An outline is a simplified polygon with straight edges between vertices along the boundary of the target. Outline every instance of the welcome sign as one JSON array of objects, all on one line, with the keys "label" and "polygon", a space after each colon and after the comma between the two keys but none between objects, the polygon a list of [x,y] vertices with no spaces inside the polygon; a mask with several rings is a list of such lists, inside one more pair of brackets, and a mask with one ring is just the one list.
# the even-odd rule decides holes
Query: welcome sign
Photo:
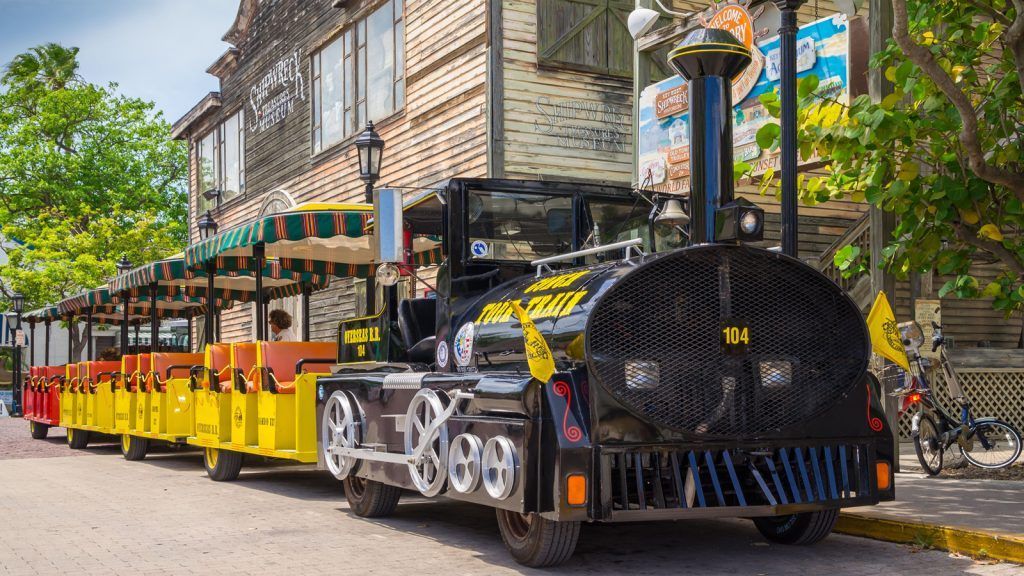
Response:
[{"label": "welcome sign", "polygon": [[[657,191],[686,194],[689,190],[689,124],[687,84],[678,75],[647,87],[640,95],[638,124],[638,182],[647,184]],[[805,25],[797,33],[798,63],[798,78],[814,73],[820,82],[817,92],[840,102],[849,103],[851,91],[856,95],[864,91],[862,73],[866,70],[867,42],[859,42],[861,53],[851,59],[851,28],[859,39],[866,34],[863,19],[848,20],[842,13]],[[755,139],[758,129],[766,123],[775,122],[758,99],[760,95],[777,89],[779,84],[779,38],[775,36],[761,41],[753,40],[753,63],[733,82],[733,130],[735,159],[745,161],[754,166],[753,174],[762,174],[769,168],[777,168],[779,163],[778,150],[772,152],[759,148]],[[725,15],[720,25],[742,19],[742,14]],[[851,68],[858,70],[851,90]]]}]

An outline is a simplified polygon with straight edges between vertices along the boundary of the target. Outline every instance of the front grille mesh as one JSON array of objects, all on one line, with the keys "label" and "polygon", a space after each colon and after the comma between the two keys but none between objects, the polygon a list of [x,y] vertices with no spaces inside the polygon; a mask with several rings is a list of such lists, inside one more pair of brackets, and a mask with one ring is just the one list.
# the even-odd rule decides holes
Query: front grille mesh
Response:
[{"label": "front grille mesh", "polygon": [[[852,389],[864,372],[870,347],[860,312],[833,282],[801,263],[768,252],[733,246],[713,245],[693,248],[652,261],[621,280],[597,303],[587,330],[590,369],[602,387],[622,404],[646,420],[676,430],[705,436],[744,437],[775,431],[819,415]],[[726,354],[722,347],[721,332],[724,321],[740,322],[750,329],[745,354]]]}]

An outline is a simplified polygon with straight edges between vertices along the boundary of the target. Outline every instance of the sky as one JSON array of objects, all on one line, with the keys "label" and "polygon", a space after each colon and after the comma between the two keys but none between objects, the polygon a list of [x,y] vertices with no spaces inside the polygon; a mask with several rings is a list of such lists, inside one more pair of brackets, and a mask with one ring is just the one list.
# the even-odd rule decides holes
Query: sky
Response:
[{"label": "sky", "polygon": [[204,71],[229,47],[221,38],[234,21],[239,0],[0,0],[0,66],[5,66],[16,55],[33,46],[50,41],[79,48],[80,73],[87,81],[99,84],[118,82],[120,93],[154,102],[169,123],[181,117],[207,93],[219,89],[218,79]]}]

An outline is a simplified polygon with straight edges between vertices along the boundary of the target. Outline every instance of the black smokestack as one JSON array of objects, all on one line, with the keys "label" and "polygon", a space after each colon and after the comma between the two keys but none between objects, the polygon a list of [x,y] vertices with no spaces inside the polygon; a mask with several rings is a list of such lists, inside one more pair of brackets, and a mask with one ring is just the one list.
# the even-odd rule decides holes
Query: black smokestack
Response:
[{"label": "black smokestack", "polygon": [[715,212],[718,207],[733,200],[734,193],[733,170],[732,99],[732,79],[741,73],[751,61],[750,50],[729,32],[717,29],[699,29],[690,33],[669,55],[669,62],[683,79],[688,81],[690,168],[691,185],[690,200],[690,244],[697,244],[715,241]]}]

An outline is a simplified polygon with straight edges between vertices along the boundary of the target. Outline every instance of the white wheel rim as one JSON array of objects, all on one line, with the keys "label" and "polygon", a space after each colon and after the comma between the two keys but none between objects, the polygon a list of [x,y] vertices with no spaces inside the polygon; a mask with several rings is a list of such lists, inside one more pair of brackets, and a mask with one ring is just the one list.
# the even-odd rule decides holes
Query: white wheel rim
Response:
[{"label": "white wheel rim", "polygon": [[436,392],[429,389],[421,389],[413,398],[407,411],[404,429],[404,446],[406,455],[412,455],[421,445],[425,446],[418,460],[408,465],[412,481],[419,491],[426,496],[433,496],[441,492],[447,476],[447,466],[449,445],[447,425],[441,425],[428,436],[425,434],[430,427],[444,412],[444,407]]},{"label": "white wheel rim", "polygon": [[512,443],[506,437],[499,436],[489,439],[483,451],[483,481],[486,490],[491,497],[500,500],[504,500],[510,496],[515,485],[518,460],[516,451]]},{"label": "white wheel rim", "polygon": [[357,448],[360,441],[360,424],[362,419],[356,417],[352,398],[343,391],[335,391],[326,402],[322,422],[322,447],[324,459],[329,471],[339,480],[346,478],[351,472],[358,461],[356,458],[336,453],[337,448]]},{"label": "white wheel rim", "polygon": [[452,440],[448,460],[448,470],[449,482],[458,493],[468,493],[474,491],[477,487],[481,478],[482,442],[478,437],[472,434],[465,433],[457,436]]}]

